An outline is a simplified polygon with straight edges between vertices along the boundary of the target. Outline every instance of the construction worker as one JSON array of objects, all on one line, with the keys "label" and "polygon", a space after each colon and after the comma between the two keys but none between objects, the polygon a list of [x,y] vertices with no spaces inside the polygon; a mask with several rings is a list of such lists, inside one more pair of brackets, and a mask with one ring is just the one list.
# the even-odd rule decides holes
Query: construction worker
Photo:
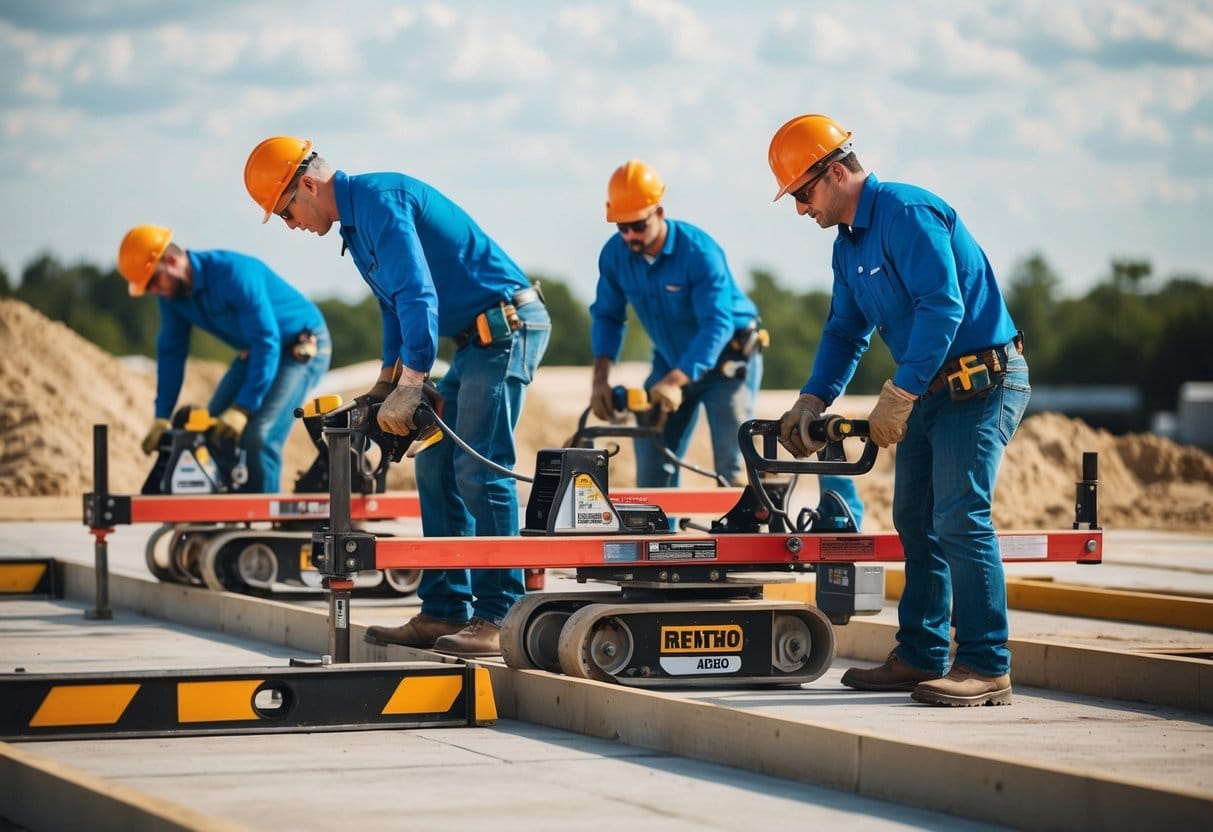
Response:
[{"label": "construction worker", "polygon": [[[247,190],[268,218],[276,213],[290,228],[325,235],[336,225],[346,251],[379,302],[382,326],[382,371],[367,396],[380,404],[377,418],[383,430],[404,436],[415,428],[414,414],[423,397],[423,386],[436,359],[439,335],[453,339],[457,351],[437,387],[444,402],[444,421],[476,452],[501,467],[512,468],[515,461],[514,433],[528,386],[550,339],[550,319],[539,291],[509,256],[457,205],[429,184],[399,173],[351,175],[332,169],[307,140],[278,136],[264,140],[250,153],[244,173]],[[370,627],[367,641],[434,649],[463,657],[499,654],[499,627],[509,609],[525,592],[522,569],[426,570],[420,584],[421,612],[400,627]],[[505,536],[519,533],[515,482],[444,440],[427,447],[414,458],[424,533],[428,536]]]},{"label": "construction worker", "polygon": [[[644,384],[651,404],[666,415],[660,441],[679,458],[684,457],[702,405],[710,427],[715,471],[735,486],[745,483],[737,432],[742,422],[752,418],[763,371],[762,340],[758,310],[732,276],[723,250],[707,233],[684,221],[667,218],[661,202],[666,188],[656,171],[642,161],[630,160],[613,171],[607,187],[606,220],[618,228],[600,251],[596,297],[591,307],[591,345],[595,357],[591,395],[591,410],[601,419],[611,421],[614,409],[609,372],[621,350],[629,303],[653,342],[653,366]],[[671,487],[679,485],[680,470],[645,438],[635,441],[638,487]],[[822,492],[834,491],[859,523],[863,506],[849,477],[822,477]]]},{"label": "construction worker", "polygon": [[220,250],[187,250],[172,242],[172,230],[155,224],[132,227],[120,244],[117,270],[128,282],[130,295],[155,294],[159,300],[160,327],[157,339],[157,389],[153,422],[141,445],[145,453],[154,453],[174,411],[182,384],[192,328],[198,326],[238,351],[213,393],[207,410],[219,420],[211,429],[214,436],[243,448],[248,476],[240,490],[254,494],[279,491],[283,447],[295,420],[294,413],[330,365],[331,342],[325,320],[318,307],[261,261],[245,254]]},{"label": "construction worker", "polygon": [[[1021,342],[986,255],[949,204],[921,187],[881,181],[864,170],[854,152],[850,134],[824,115],[801,115],[785,123],[770,141],[769,162],[778,184],[776,200],[791,193],[798,214],[808,216],[823,228],[838,227],[833,252],[833,299],[813,369],[797,400],[781,419],[781,441],[798,458],[819,448],[806,428],[844,389],[876,329],[899,367],[886,382],[869,417],[871,439],[883,448],[898,444],[892,517],[906,555],[906,583],[899,604],[898,644],[883,664],[873,669],[849,668],[841,682],[859,690],[910,691],[916,701],[942,705],[1010,704],[1010,658],[1004,572],[991,515],[994,484],[1004,448],[1019,424],[1031,391]],[[950,629],[955,625],[956,660],[949,661]]]}]

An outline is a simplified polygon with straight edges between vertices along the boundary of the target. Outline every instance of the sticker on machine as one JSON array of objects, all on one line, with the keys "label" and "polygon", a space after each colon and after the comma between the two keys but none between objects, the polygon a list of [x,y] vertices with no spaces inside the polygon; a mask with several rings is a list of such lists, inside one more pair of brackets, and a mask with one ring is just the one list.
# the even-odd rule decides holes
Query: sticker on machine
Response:
[{"label": "sticker on machine", "polygon": [[607,500],[593,479],[589,474],[581,473],[574,477],[575,525],[577,530],[605,529],[616,524],[615,516]]},{"label": "sticker on machine", "polygon": [[1002,560],[1048,559],[1048,535],[1027,535],[999,534],[999,544]]},{"label": "sticker on machine", "polygon": [[696,656],[676,657],[662,656],[659,660],[660,667],[668,676],[674,676],[708,674],[730,674],[739,672],[741,668],[741,656]]},{"label": "sticker on machine", "polygon": [[696,539],[685,541],[659,540],[650,541],[647,545],[647,561],[674,561],[717,560],[717,554],[716,541],[712,539]]},{"label": "sticker on machine", "polygon": [[268,505],[270,515],[275,517],[296,516],[303,516],[321,518],[327,518],[329,514],[329,502],[314,500],[293,500],[285,501],[271,500]]},{"label": "sticker on machine", "polygon": [[603,543],[603,562],[632,562],[640,560],[640,543],[636,541],[624,541],[618,542],[608,541]]},{"label": "sticker on machine", "polygon": [[741,669],[741,651],[744,641],[744,632],[739,624],[698,624],[677,626],[661,626],[660,631],[661,642],[659,664],[663,671],[670,676],[738,673]]}]

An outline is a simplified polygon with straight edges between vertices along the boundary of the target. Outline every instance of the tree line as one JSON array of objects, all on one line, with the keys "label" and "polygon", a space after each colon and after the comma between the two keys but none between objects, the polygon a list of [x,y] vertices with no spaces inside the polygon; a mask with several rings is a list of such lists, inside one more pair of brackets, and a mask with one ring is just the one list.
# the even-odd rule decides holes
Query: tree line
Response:
[{"label": "tree line", "polygon": [[[1174,408],[1179,385],[1192,380],[1213,380],[1213,286],[1199,275],[1177,275],[1155,282],[1149,261],[1112,259],[1107,276],[1081,298],[1061,297],[1062,280],[1041,254],[1033,254],[1018,262],[1002,284],[1015,323],[1025,332],[1033,385],[1129,385],[1140,389],[1143,410],[1129,427],[1141,429],[1152,411]],[[86,263],[64,265],[49,253],[30,261],[16,282],[0,267],[0,296],[19,299],[113,354],[154,356],[158,314],[154,297],[131,298],[118,271]],[[774,273],[752,270],[747,292],[757,305],[772,340],[765,353],[764,389],[797,389],[806,381],[830,306],[830,293],[822,290],[798,292],[781,285]],[[591,365],[588,304],[558,278],[537,273],[555,324],[545,364]],[[370,293],[355,303],[332,298],[317,301],[328,321],[334,344],[334,367],[380,357],[379,310]],[[894,361],[876,336],[847,392],[874,395],[894,370]],[[195,331],[190,352],[198,358],[230,361],[232,350],[209,334]],[[628,327],[621,359],[647,361],[652,346],[639,324]],[[439,356],[449,360],[452,346],[443,338]]]}]

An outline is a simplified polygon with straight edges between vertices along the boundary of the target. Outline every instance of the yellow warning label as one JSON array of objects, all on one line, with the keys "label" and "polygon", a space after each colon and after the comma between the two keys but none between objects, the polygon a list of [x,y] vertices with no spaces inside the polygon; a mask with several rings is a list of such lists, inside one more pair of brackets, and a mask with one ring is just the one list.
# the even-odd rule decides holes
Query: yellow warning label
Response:
[{"label": "yellow warning label", "polygon": [[402,679],[382,711],[382,715],[431,713],[444,714],[450,710],[463,687],[463,676],[450,675],[446,676],[422,676]]},{"label": "yellow warning label", "polygon": [[253,707],[254,698],[257,690],[264,680],[254,680],[187,682],[178,685],[178,721],[183,723],[256,720],[260,718]]},{"label": "yellow warning label", "polygon": [[118,721],[139,688],[139,684],[89,684],[55,686],[49,692],[30,722],[31,727],[70,726],[75,725],[112,725]]},{"label": "yellow warning label", "polygon": [[47,565],[43,563],[34,563],[30,564],[0,564],[0,592],[7,593],[32,593],[47,570]]},{"label": "yellow warning label", "polygon": [[607,500],[590,475],[583,473],[577,475],[574,479],[575,519],[574,524],[575,528],[610,528],[614,526],[614,515]]},{"label": "yellow warning label", "polygon": [[576,476],[575,481],[575,486],[577,493],[578,500],[595,501],[602,501],[602,495],[591,476],[583,473]]}]

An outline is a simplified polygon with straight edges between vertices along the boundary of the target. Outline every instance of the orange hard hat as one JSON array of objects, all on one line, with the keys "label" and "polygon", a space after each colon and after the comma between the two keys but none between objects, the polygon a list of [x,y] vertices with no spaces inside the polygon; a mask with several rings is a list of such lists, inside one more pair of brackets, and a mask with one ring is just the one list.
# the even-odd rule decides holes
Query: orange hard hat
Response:
[{"label": "orange hard hat", "polygon": [[665,187],[661,179],[653,169],[644,163],[637,160],[629,160],[614,171],[609,182],[606,206],[606,221],[614,223],[636,221],[642,219],[649,213],[649,209],[659,203],[665,191]]},{"label": "orange hard hat", "polygon": [[129,230],[121,242],[118,257],[118,271],[128,282],[130,295],[137,296],[144,294],[147,285],[155,272],[157,266],[172,237],[172,229],[155,225],[140,225]]},{"label": "orange hard hat", "polygon": [[779,200],[782,196],[797,189],[813,175],[820,172],[825,166],[850,152],[851,133],[843,130],[834,120],[824,115],[807,114],[788,120],[774,135],[769,147],[769,164],[779,186],[775,199]]},{"label": "orange hard hat", "polygon": [[274,136],[261,141],[249,155],[244,172],[244,180],[247,191],[256,203],[266,211],[263,223],[268,221],[276,205],[301,165],[307,157],[312,145],[312,141],[286,136]]}]

